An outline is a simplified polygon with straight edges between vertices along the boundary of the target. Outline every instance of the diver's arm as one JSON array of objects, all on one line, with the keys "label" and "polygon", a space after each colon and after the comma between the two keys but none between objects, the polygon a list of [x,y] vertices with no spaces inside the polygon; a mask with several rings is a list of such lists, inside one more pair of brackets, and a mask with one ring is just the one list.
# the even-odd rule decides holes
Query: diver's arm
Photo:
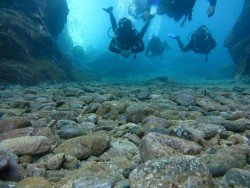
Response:
[{"label": "diver's arm", "polygon": [[184,47],[184,45],[180,39],[181,38],[177,38],[177,41],[180,48],[183,53],[184,53],[191,50],[193,45],[193,43],[194,42],[190,41],[187,46]]},{"label": "diver's arm", "polygon": [[148,29],[150,24],[150,20],[148,21],[147,21],[145,25],[143,27],[140,33],[139,34],[139,38],[142,39],[143,39],[144,36]]}]

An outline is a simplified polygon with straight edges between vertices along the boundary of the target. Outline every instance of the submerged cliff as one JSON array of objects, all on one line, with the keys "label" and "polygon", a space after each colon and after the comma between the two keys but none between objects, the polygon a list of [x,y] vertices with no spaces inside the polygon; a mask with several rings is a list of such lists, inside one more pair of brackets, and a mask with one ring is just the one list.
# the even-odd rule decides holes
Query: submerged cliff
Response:
[{"label": "submerged cliff", "polygon": [[245,0],[244,8],[233,29],[229,35],[225,42],[225,47],[227,47],[236,65],[235,76],[235,77],[239,78],[245,76],[250,76],[250,31],[249,27],[250,23],[250,0]]},{"label": "submerged cliff", "polygon": [[55,42],[58,35],[62,30],[67,21],[68,9],[66,0],[1,0],[0,3],[0,82],[3,83],[26,84],[35,84],[41,82],[52,82],[74,80],[75,74],[74,68],[58,49]]}]

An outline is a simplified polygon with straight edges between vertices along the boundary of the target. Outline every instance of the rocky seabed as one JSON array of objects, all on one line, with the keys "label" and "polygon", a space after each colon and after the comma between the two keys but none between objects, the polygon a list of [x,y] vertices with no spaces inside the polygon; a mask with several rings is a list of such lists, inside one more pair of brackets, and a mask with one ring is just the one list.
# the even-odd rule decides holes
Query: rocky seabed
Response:
[{"label": "rocky seabed", "polygon": [[246,85],[185,85],[154,84],[120,84],[98,83],[43,85],[35,87],[10,86],[0,88],[0,187],[43,188],[142,188],[221,187],[250,187],[250,87]]}]

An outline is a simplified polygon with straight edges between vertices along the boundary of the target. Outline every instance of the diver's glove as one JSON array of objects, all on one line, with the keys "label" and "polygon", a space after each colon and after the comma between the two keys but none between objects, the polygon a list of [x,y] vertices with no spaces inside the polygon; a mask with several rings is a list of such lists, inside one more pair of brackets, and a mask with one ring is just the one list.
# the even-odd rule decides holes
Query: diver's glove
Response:
[{"label": "diver's glove", "polygon": [[103,8],[104,11],[110,14],[111,12],[112,14],[113,8],[112,6],[111,6],[108,8]]},{"label": "diver's glove", "polygon": [[212,17],[214,15],[215,11],[215,6],[214,5],[210,5],[210,6],[207,11],[208,17]]}]

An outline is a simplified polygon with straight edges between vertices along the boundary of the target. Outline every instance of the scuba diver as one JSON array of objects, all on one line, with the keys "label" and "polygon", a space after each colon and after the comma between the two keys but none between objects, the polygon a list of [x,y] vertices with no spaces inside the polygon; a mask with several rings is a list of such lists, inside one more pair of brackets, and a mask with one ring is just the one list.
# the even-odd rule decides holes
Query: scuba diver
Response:
[{"label": "scuba diver", "polygon": [[134,18],[135,19],[141,19],[143,18],[143,14],[146,8],[147,2],[146,0],[133,0],[133,1],[129,7],[128,12],[128,14]]},{"label": "scuba diver", "polygon": [[165,40],[163,43],[158,36],[154,35],[153,35],[148,43],[146,48],[145,55],[150,58],[153,57],[160,56],[160,59],[163,54],[165,50],[169,50],[170,48],[170,47]]},{"label": "scuba diver", "polygon": [[149,19],[143,27],[141,31],[142,32],[137,32],[132,21],[125,17],[120,19],[118,23],[118,25],[115,18],[113,14],[113,7],[106,8],[108,9],[103,8],[103,10],[109,14],[112,26],[113,31],[116,35],[113,37],[109,47],[109,51],[120,54],[124,57],[128,57],[133,54],[135,54],[135,55],[140,52],[144,51],[145,47],[144,45],[143,38],[150,24],[151,19]]},{"label": "scuba diver", "polygon": [[[181,22],[181,27],[184,27],[184,25],[187,19],[190,21],[192,20],[192,12],[196,2],[196,0],[145,0],[146,2],[146,7],[144,13],[141,13],[141,10],[140,13],[140,17],[144,19],[145,20],[149,19],[151,7],[153,6],[157,6],[157,9],[156,14],[160,15],[164,15],[166,14],[171,18],[173,18],[176,22],[179,21],[184,15],[184,19],[182,23]],[[207,11],[208,17],[212,17],[213,16],[215,12],[215,8],[217,1],[218,0],[207,0],[211,3]],[[137,7],[135,3],[134,2],[134,6]]]},{"label": "scuba diver", "polygon": [[191,36],[191,39],[189,43],[184,47],[184,46],[179,36],[169,36],[172,38],[176,39],[180,48],[182,51],[183,52],[192,51],[197,54],[204,54],[206,55],[205,62],[209,61],[208,60],[208,55],[211,51],[211,50],[215,48],[217,44],[216,43],[215,39],[212,36],[211,30],[210,32],[205,25],[201,25]]}]

